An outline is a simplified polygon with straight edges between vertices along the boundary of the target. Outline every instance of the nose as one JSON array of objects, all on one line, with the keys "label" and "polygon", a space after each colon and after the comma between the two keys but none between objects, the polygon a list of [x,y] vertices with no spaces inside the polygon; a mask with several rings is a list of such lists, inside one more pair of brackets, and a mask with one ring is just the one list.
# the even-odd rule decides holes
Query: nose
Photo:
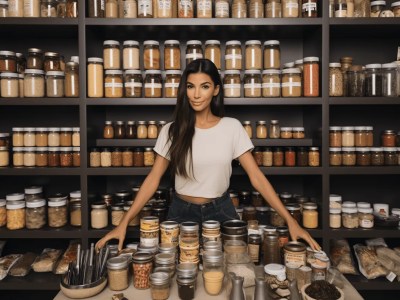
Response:
[{"label": "nose", "polygon": [[200,97],[200,88],[195,88],[195,92],[194,97],[195,99],[199,99]]}]

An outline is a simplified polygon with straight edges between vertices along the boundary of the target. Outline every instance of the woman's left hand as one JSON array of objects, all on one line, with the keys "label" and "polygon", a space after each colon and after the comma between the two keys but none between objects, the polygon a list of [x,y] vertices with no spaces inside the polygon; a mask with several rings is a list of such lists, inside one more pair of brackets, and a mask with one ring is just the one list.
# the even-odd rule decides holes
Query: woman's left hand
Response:
[{"label": "woman's left hand", "polygon": [[292,241],[297,241],[298,239],[302,239],[307,242],[312,249],[317,251],[321,250],[321,248],[319,244],[314,240],[308,232],[304,229],[293,219],[288,225],[289,230],[291,237]]}]

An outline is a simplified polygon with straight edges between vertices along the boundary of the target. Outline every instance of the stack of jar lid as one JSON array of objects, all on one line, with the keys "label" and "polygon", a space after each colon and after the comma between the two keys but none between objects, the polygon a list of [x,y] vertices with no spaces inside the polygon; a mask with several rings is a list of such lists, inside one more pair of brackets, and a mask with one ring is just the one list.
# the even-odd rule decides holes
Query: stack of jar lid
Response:
[{"label": "stack of jar lid", "polygon": [[[269,130],[267,126],[267,121],[261,121],[256,121],[256,133],[255,137],[258,139],[263,139],[267,138],[276,139],[301,139],[305,138],[305,132],[304,127],[280,127],[279,120],[270,120]],[[242,121],[242,124],[247,133],[249,138],[253,138],[253,129],[251,121]],[[268,137],[268,130],[270,135]]]},{"label": "stack of jar lid", "polygon": [[92,167],[146,167],[153,166],[155,159],[155,154],[152,147],[148,147],[124,148],[113,147],[115,148],[94,148],[90,149],[90,157],[89,166]]},{"label": "stack of jar lid", "polygon": [[148,248],[153,248],[158,246],[159,240],[159,233],[160,225],[159,220],[157,217],[149,216],[141,219],[140,220],[140,243],[141,247]]},{"label": "stack of jar lid", "polygon": [[48,201],[45,200],[43,193],[43,188],[39,186],[26,187],[24,193],[15,193],[6,195],[6,200],[0,200],[0,227],[5,226],[10,230],[14,230],[26,228],[29,229],[40,229],[47,225],[53,228],[57,228],[65,226],[68,222],[68,204],[70,208],[70,224],[74,226],[81,226],[81,199],[79,191],[70,193],[69,205],[67,195],[58,194],[48,197]]},{"label": "stack of jar lid", "polygon": [[103,138],[106,139],[155,139],[157,138],[162,128],[166,123],[166,121],[126,121],[128,122],[120,121],[105,121],[103,132]]},{"label": "stack of jar lid", "polygon": [[202,243],[203,245],[208,242],[212,241],[213,242],[220,242],[221,240],[220,224],[218,221],[210,220],[209,220],[202,223]]},{"label": "stack of jar lid", "polygon": [[49,127],[15,127],[12,128],[13,162],[13,167],[80,167],[80,127]]},{"label": "stack of jar lid", "polygon": [[186,222],[182,222],[180,226],[180,231],[179,244],[180,254],[179,261],[182,265],[182,263],[190,263],[197,264],[199,261],[199,225],[195,222],[188,221]]},{"label": "stack of jar lid", "polygon": [[1,97],[13,98],[20,97],[32,97],[36,98],[45,97],[79,97],[79,57],[75,56],[71,57],[71,62],[65,63],[63,56],[55,52],[44,52],[40,49],[34,48],[29,48],[27,60],[22,53],[17,53],[10,51],[0,51],[0,65]]},{"label": "stack of jar lid", "polygon": [[[337,18],[356,17],[400,17],[400,1],[393,2],[390,7],[387,5],[387,1],[371,1],[370,6],[367,6],[369,2],[364,5],[359,5],[355,7],[353,2],[350,3],[344,0],[339,0],[341,1],[336,1],[336,6],[334,2],[330,2],[329,12],[329,16]],[[350,9],[350,4],[352,5],[352,9]]]},{"label": "stack of jar lid", "polygon": [[255,160],[258,166],[272,167],[296,167],[320,167],[320,156],[319,147],[255,147],[252,153]]},{"label": "stack of jar lid", "polygon": [[381,145],[384,147],[373,147],[373,126],[346,126],[342,127],[336,126],[332,126],[330,129],[329,141],[330,139],[330,166],[356,166],[381,166],[386,165],[391,166],[400,165],[400,134],[395,132],[394,130],[384,130],[381,135]]},{"label": "stack of jar lid", "polygon": [[22,17],[37,18],[41,17],[60,18],[78,18],[78,0],[71,0],[66,3],[68,1],[55,1],[51,0],[45,1],[36,1],[34,0],[24,1],[18,0],[20,1],[0,1],[0,17]]}]

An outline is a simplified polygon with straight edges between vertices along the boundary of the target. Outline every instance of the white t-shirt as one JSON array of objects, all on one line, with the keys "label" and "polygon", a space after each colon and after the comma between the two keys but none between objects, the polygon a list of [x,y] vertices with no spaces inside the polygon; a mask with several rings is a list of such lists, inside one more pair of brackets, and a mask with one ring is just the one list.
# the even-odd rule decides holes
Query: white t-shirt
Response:
[{"label": "white t-shirt", "polygon": [[[182,176],[175,175],[175,190],[179,194],[195,197],[214,198],[219,197],[228,190],[232,170],[231,163],[233,159],[237,158],[254,147],[241,123],[237,120],[233,118],[224,117],[213,127],[206,129],[195,128],[192,144],[193,174],[190,173],[190,159],[187,160],[187,167],[189,178],[185,178]],[[169,149],[172,142],[168,140],[168,132],[172,123],[168,123],[162,128],[153,151],[170,161]]]}]

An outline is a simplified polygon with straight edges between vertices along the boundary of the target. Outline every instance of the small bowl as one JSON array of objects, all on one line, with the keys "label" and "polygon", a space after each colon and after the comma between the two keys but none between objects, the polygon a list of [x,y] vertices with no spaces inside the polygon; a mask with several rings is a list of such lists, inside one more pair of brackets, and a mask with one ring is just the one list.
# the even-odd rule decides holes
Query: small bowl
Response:
[{"label": "small bowl", "polygon": [[86,298],[94,296],[98,294],[106,287],[107,283],[107,276],[105,276],[94,282],[90,284],[78,285],[69,285],[64,282],[66,278],[67,277],[63,277],[60,284],[61,291],[62,291],[64,295],[70,298],[75,299],[79,299]]},{"label": "small bowl", "polygon": [[[304,285],[301,289],[301,293],[303,298],[303,300],[319,300],[314,298],[313,298],[308,295],[307,295],[305,291],[306,289],[310,284],[308,284]],[[344,299],[344,294],[343,290],[337,287],[335,288],[340,292],[340,296],[341,295],[339,299],[336,300],[344,300],[345,298]]]},{"label": "small bowl", "polygon": [[239,220],[231,220],[224,222],[222,228],[222,232],[227,235],[240,235],[247,234],[247,223],[243,221]]}]

